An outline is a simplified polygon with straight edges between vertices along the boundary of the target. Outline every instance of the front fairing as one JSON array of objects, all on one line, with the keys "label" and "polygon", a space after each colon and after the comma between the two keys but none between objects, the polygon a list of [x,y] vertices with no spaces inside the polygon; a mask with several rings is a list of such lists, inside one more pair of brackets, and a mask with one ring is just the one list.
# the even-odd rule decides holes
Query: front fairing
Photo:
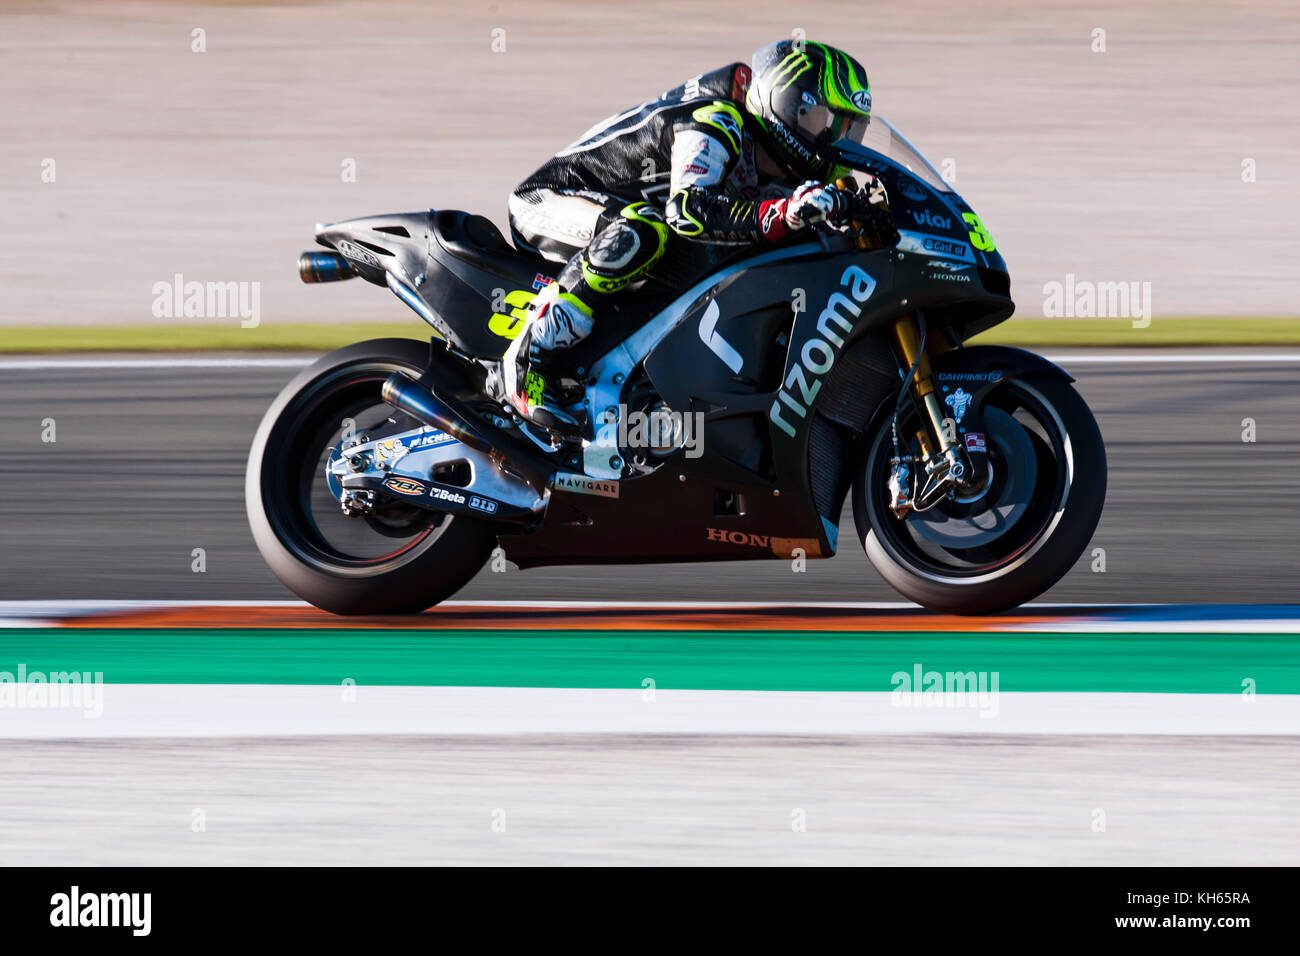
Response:
[{"label": "front fairing", "polygon": [[922,255],[927,278],[939,282],[970,282],[972,292],[979,291],[1005,300],[1005,305],[990,311],[978,310],[962,323],[968,336],[1007,318],[1015,308],[1010,299],[1010,282],[1007,266],[992,236],[972,208],[946,183],[935,167],[883,118],[873,117],[870,132],[864,144],[843,140],[832,147],[836,161],[844,168],[872,173],[884,184],[895,223],[900,233],[899,250]]}]

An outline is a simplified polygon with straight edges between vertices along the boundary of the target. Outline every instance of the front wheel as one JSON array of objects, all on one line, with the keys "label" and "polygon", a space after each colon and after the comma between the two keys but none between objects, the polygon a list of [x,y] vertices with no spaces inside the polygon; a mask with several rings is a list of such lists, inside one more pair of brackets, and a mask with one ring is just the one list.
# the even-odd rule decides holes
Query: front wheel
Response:
[{"label": "front wheel", "polygon": [[[895,590],[924,607],[943,612],[972,615],[993,613],[1021,605],[1045,592],[1071,568],[1090,541],[1103,509],[1107,482],[1105,447],[1096,422],[1085,402],[1069,384],[1049,376],[1009,379],[985,398],[983,409],[990,475],[978,499],[948,501],[900,519],[888,508],[888,480],[893,446],[888,419],[876,430],[855,481],[853,496],[855,525],[873,566]],[[919,422],[899,417],[899,436],[915,435]],[[917,452],[905,446],[903,454]]]},{"label": "front wheel", "polygon": [[325,355],[286,386],[265,414],[251,447],[246,476],[246,506],[257,548],[279,580],[300,597],[318,607],[341,615],[416,613],[454,594],[478,572],[490,555],[496,539],[486,522],[439,514],[391,500],[364,517],[344,515],[325,478],[325,466],[333,449],[349,434],[376,440],[418,427],[419,423],[383,402],[380,392],[383,383],[395,370],[418,376],[426,363],[429,345],[414,340],[380,339],[356,344]]}]

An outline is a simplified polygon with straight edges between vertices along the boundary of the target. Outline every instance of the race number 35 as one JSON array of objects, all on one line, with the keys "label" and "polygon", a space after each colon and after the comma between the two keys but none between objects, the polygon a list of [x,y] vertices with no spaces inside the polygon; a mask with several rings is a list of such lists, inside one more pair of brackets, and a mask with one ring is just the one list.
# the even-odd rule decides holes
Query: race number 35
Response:
[{"label": "race number 35", "polygon": [[972,212],[963,213],[963,218],[969,227],[969,235],[972,243],[976,249],[987,252],[995,251],[996,246],[977,215]]}]

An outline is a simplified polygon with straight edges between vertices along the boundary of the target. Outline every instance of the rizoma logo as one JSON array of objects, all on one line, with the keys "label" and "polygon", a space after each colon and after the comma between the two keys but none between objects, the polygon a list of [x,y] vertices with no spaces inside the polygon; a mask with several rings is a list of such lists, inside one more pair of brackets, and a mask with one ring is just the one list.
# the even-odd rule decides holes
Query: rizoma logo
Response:
[{"label": "rizoma logo", "polygon": [[796,436],[796,428],[783,417],[783,405],[800,418],[805,418],[811,405],[822,385],[821,378],[832,368],[845,339],[834,329],[838,329],[846,335],[852,331],[855,321],[861,314],[861,303],[866,302],[874,291],[877,282],[857,265],[851,265],[841,274],[840,285],[848,289],[848,295],[838,291],[832,294],[817,320],[817,337],[810,338],[803,346],[797,363],[792,366],[769,412],[769,419],[790,437]]}]

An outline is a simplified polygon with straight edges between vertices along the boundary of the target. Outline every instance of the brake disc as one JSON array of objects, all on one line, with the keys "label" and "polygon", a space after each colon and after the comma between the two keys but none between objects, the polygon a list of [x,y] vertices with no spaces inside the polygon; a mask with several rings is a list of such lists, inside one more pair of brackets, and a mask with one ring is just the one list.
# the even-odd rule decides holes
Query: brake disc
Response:
[{"label": "brake disc", "polygon": [[971,513],[968,509],[979,504],[965,506],[961,516],[944,513],[942,504],[928,511],[908,515],[907,524],[920,538],[947,549],[967,549],[987,545],[1008,532],[1029,508],[1035,490],[1037,474],[1037,457],[1032,439],[1026,429],[1010,415],[995,408],[986,408],[983,412],[986,439],[989,444],[990,465],[997,458],[993,481],[983,497],[991,503],[985,509]]}]

